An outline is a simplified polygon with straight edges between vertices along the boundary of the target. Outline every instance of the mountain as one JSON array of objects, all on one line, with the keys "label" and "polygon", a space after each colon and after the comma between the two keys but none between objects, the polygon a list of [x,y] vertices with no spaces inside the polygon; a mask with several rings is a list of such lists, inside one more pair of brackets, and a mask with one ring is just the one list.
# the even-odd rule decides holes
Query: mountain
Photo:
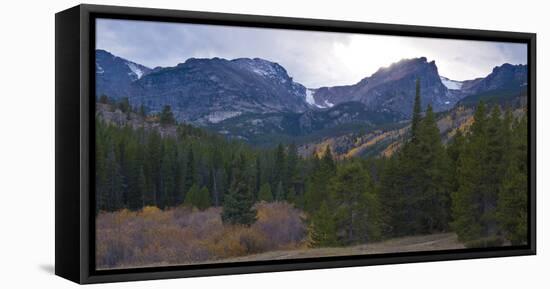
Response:
[{"label": "mountain", "polygon": [[420,79],[422,89],[421,100],[424,108],[430,103],[436,112],[451,109],[460,99],[460,94],[454,92],[443,83],[434,60],[429,63],[425,57],[411,59],[404,59],[385,68],[381,68],[371,76],[363,79],[354,85],[323,87],[315,90],[312,96],[316,104],[322,105],[329,104],[337,104],[352,101],[356,101],[366,104],[370,109],[379,110],[385,110],[400,113],[409,117],[412,111],[415,89],[415,79]]},{"label": "mountain", "polygon": [[527,77],[528,79],[527,65],[514,65],[506,63],[505,64],[495,67],[490,74],[485,77],[464,82],[461,91],[465,96],[459,103],[463,105],[474,105],[481,101],[496,103],[503,105],[508,105],[517,106],[525,98],[527,91]]},{"label": "mountain", "polygon": [[150,116],[161,111],[165,105],[169,105],[178,121],[204,127],[232,138],[243,139],[253,144],[266,145],[289,141],[316,143],[321,139],[338,137],[344,134],[361,132],[366,136],[360,141],[350,142],[345,137],[343,143],[357,145],[363,149],[346,148],[342,150],[363,151],[373,143],[366,135],[370,135],[374,139],[390,139],[384,134],[378,135],[376,131],[402,128],[407,122],[412,111],[416,80],[420,78],[423,109],[430,103],[436,112],[450,111],[458,106],[473,106],[481,100],[515,106],[525,102],[527,78],[527,66],[506,64],[496,67],[486,77],[463,81],[456,81],[440,75],[434,61],[428,62],[425,57],[401,60],[387,67],[381,68],[373,74],[352,85],[315,88],[307,88],[293,80],[284,67],[274,62],[258,58],[242,58],[230,60],[218,58],[205,59],[191,58],[173,67],[158,67],[153,70],[137,63],[115,56],[105,50],[96,50],[96,62],[97,96],[104,94],[115,100],[127,96],[134,109],[142,105]]},{"label": "mountain", "polygon": [[134,105],[144,104],[149,111],[156,112],[161,111],[164,105],[170,105],[176,117],[180,121],[191,122],[202,125],[213,124],[238,115],[254,113],[261,114],[279,112],[302,112],[310,108],[305,100],[306,96],[306,88],[302,85],[293,81],[284,68],[276,63],[258,58],[251,59],[243,58],[228,60],[219,58],[205,59],[192,58],[176,66],[157,69],[133,82],[130,87],[130,102]]},{"label": "mountain", "polygon": [[96,98],[104,94],[114,99],[119,99],[123,97],[129,97],[129,88],[133,82],[148,74],[152,70],[147,67],[114,55],[104,50],[97,49],[96,52],[96,61],[95,65],[96,79]]}]

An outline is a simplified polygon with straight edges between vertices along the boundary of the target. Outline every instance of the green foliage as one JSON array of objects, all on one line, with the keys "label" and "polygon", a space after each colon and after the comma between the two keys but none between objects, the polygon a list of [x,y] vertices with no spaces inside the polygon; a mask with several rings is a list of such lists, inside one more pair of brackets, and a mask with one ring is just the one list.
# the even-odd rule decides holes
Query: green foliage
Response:
[{"label": "green foliage", "polygon": [[171,107],[170,105],[165,105],[163,108],[162,112],[160,114],[160,124],[164,126],[171,125],[175,124],[176,122],[175,118],[172,112]]},{"label": "green foliage", "polygon": [[473,246],[477,244],[480,246],[484,244],[485,240],[503,237],[514,244],[524,244],[527,239],[527,126],[523,119],[512,125],[514,121],[512,113],[508,110],[503,116],[498,106],[493,107],[492,111],[487,115],[485,104],[480,104],[477,108],[474,118],[474,123],[468,135],[464,139],[459,141],[463,143],[457,161],[455,190],[452,195],[453,229],[457,232],[459,239]]},{"label": "green foliage", "polygon": [[223,206],[222,219],[223,223],[238,224],[248,226],[252,224],[256,221],[256,211],[253,207],[254,203],[254,199],[249,182],[245,173],[246,171],[246,160],[244,155],[240,155],[240,157],[236,159],[233,165],[233,178],[229,192],[229,193],[225,198]]},{"label": "green foliage", "polygon": [[129,113],[131,111],[131,107],[129,101],[130,100],[126,97],[122,98],[121,98],[119,102],[117,104],[117,108],[121,110],[121,111],[125,113]]},{"label": "green foliage", "polygon": [[275,193],[275,200],[278,201],[283,201],[285,198],[285,194],[282,182],[280,180],[277,185],[277,187]]},{"label": "green foliage", "polygon": [[[380,200],[384,205],[382,230],[386,236],[397,236],[432,233],[447,230],[450,217],[450,163],[440,137],[439,132],[431,106],[428,106],[425,115],[422,119],[419,112],[413,113],[413,121],[414,129],[411,129],[411,139],[405,143],[403,149],[389,159],[382,171],[379,184]],[[417,94],[415,102],[415,108],[420,108],[420,98]]]},{"label": "green foliage", "polygon": [[210,195],[210,194],[207,187],[202,187],[200,190],[197,184],[194,184],[187,193],[185,199],[185,205],[198,208],[199,210],[203,210],[211,206]]},{"label": "green foliage", "polygon": [[501,188],[500,197],[497,204],[497,219],[504,236],[515,245],[521,245],[527,243],[527,235],[528,225],[527,221],[528,203],[528,178],[527,155],[528,146],[527,139],[527,119],[524,117],[515,124],[512,131],[511,152],[510,159]]},{"label": "green foliage", "polygon": [[332,214],[328,207],[326,202],[322,202],[322,203],[319,209],[312,217],[310,221],[309,230],[309,247],[329,247],[337,245],[336,232],[336,225],[333,219]]},{"label": "green foliage", "polygon": [[340,239],[340,243],[344,245],[360,243],[365,243],[369,241],[378,239],[380,237],[378,216],[379,206],[378,200],[374,190],[374,186],[368,173],[364,170],[360,164],[356,162],[343,165],[338,171],[331,185],[332,206],[334,207],[334,217],[338,228],[341,228]]},{"label": "green foliage", "polygon": [[260,201],[271,202],[273,201],[273,197],[269,183],[265,183],[261,185],[259,193],[258,198]]},{"label": "green foliage", "polygon": [[304,206],[307,212],[312,213],[319,209],[323,201],[329,202],[330,194],[329,185],[336,172],[336,166],[332,156],[330,146],[327,146],[324,153],[322,160],[319,160],[316,154],[312,157],[311,172],[307,182],[307,184],[304,196]]}]

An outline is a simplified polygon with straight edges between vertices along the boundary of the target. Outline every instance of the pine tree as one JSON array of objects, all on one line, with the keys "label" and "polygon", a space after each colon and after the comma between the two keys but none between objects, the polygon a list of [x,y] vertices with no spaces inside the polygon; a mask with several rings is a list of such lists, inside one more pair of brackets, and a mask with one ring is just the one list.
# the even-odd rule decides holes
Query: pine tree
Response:
[{"label": "pine tree", "polygon": [[258,196],[258,198],[260,201],[271,202],[273,201],[273,197],[269,183],[265,183],[261,185],[260,190]]},{"label": "pine tree", "polygon": [[413,200],[416,204],[418,212],[414,215],[419,219],[415,220],[418,233],[429,233],[446,230],[450,217],[448,213],[450,209],[449,172],[449,163],[440,136],[439,131],[431,105],[428,105],[425,116],[422,120],[418,127],[416,144],[418,153],[414,158],[417,167],[415,195]]},{"label": "pine tree", "polygon": [[230,188],[229,193],[225,196],[224,200],[222,216],[222,222],[230,224],[239,224],[248,226],[256,221],[256,211],[253,207],[254,203],[254,198],[250,187],[250,183],[246,174],[246,161],[245,157],[242,153],[236,160],[233,170],[233,179]]},{"label": "pine tree", "polygon": [[309,247],[329,247],[337,245],[336,230],[336,225],[329,209],[325,201],[321,203],[320,209],[312,216],[309,226]]},{"label": "pine tree", "polygon": [[452,212],[453,218],[452,227],[457,234],[460,241],[470,241],[478,239],[484,236],[485,228],[484,222],[482,218],[485,213],[482,204],[484,197],[485,188],[484,179],[484,162],[487,158],[487,121],[485,109],[485,105],[481,102],[477,108],[474,115],[474,120],[467,138],[468,140],[458,160],[457,176],[458,184],[458,190],[452,193]]},{"label": "pine tree", "polygon": [[321,162],[321,168],[327,172],[334,172],[336,169],[336,164],[335,164],[330,145],[327,145],[322,159]]},{"label": "pine tree", "polygon": [[283,201],[287,198],[286,197],[282,182],[280,180],[278,184],[277,183],[277,188],[275,194],[275,200],[281,202],[279,201]]},{"label": "pine tree", "polygon": [[210,194],[207,187],[203,186],[198,193],[195,206],[200,210],[203,210],[209,207],[210,207],[211,203],[210,198]]},{"label": "pine tree", "polygon": [[185,195],[185,199],[184,203],[186,206],[193,207],[197,207],[199,203],[200,195],[200,190],[198,185],[196,184],[195,184],[191,186],[189,190]]},{"label": "pine tree", "polygon": [[286,191],[290,191],[292,189],[295,193],[297,183],[299,182],[298,169],[299,158],[297,148],[295,143],[291,143],[288,148],[287,158],[286,181],[287,186],[286,187]]},{"label": "pine tree", "polygon": [[360,163],[353,163],[344,165],[339,169],[331,187],[331,192],[334,200],[336,224],[343,231],[341,243],[346,245],[358,243],[364,243],[379,238],[379,221],[377,217],[379,208],[378,202],[371,179],[367,172],[362,168]]},{"label": "pine tree", "polygon": [[497,220],[500,228],[505,238],[509,240],[513,245],[522,245],[527,242],[528,234],[528,164],[527,160],[528,144],[528,137],[527,120],[525,116],[515,124],[511,134],[509,157],[507,164],[508,164],[497,205]]},{"label": "pine tree", "polygon": [[184,190],[188,190],[194,185],[198,183],[198,177],[196,168],[195,155],[195,154],[192,148],[191,147],[188,151],[187,155],[185,171],[185,177],[183,185],[184,189]]},{"label": "pine tree", "polygon": [[119,163],[117,161],[115,153],[114,146],[111,144],[107,154],[105,166],[106,177],[104,190],[106,197],[106,201],[104,205],[105,210],[109,211],[113,211],[118,209],[123,208],[122,185],[121,179],[122,180]]},{"label": "pine tree", "polygon": [[171,107],[170,105],[165,105],[160,115],[160,123],[162,126],[171,125],[175,124],[176,122],[175,118],[172,112]]},{"label": "pine tree", "polygon": [[304,195],[304,207],[307,212],[312,213],[319,209],[323,201],[330,203],[329,185],[332,179],[335,174],[336,166],[331,154],[330,146],[327,146],[322,160],[319,160],[318,156],[314,154],[311,161],[313,163],[310,175],[306,183],[306,187]]},{"label": "pine tree", "polygon": [[144,169],[146,178],[147,188],[144,198],[145,205],[153,206],[157,206],[160,198],[159,194],[160,190],[160,181],[161,161],[162,157],[161,146],[161,138],[159,132],[153,131],[148,137],[147,142],[146,153],[146,157]]},{"label": "pine tree", "polygon": [[256,157],[255,172],[255,187],[254,192],[256,197],[259,198],[259,193],[261,188],[262,182],[262,171],[260,157],[258,156]]},{"label": "pine tree", "polygon": [[283,183],[283,187],[285,184],[287,174],[286,169],[287,171],[287,162],[285,149],[283,145],[279,144],[276,149],[275,153],[274,176],[273,184],[276,188],[277,187],[279,183]]}]

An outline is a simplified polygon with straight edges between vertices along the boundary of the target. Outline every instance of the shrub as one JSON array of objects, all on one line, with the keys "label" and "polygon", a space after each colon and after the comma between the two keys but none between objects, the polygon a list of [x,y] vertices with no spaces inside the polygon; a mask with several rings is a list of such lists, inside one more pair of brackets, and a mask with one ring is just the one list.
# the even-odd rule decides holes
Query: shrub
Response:
[{"label": "shrub", "polygon": [[156,207],[148,206],[137,212],[126,210],[115,212],[100,212],[96,218],[96,261],[98,269],[130,267],[159,266],[174,264],[186,264],[210,262],[273,250],[295,248],[303,243],[306,235],[302,212],[289,204],[281,202],[257,204],[258,220],[250,227],[239,225],[223,225],[221,218],[222,208],[208,208],[202,211],[195,208],[184,206],[162,210]]}]

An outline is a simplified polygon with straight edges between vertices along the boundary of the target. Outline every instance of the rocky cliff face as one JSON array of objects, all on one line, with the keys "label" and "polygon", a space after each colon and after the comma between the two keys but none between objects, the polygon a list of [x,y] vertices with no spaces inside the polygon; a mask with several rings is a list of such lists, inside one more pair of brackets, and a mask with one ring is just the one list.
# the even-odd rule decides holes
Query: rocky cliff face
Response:
[{"label": "rocky cliff face", "polygon": [[527,65],[513,65],[506,63],[502,65],[495,67],[491,73],[485,77],[466,82],[465,86],[462,90],[463,93],[467,95],[506,88],[521,87],[527,85]]},{"label": "rocky cliff face", "polygon": [[244,58],[232,60],[215,58],[211,59],[191,59],[174,67],[157,69],[131,84],[131,103],[135,105],[144,104],[151,112],[160,111],[164,105],[170,105],[178,121],[187,121],[205,125],[222,121],[229,118],[248,113],[303,112],[309,108],[305,100],[306,90],[304,86],[293,81],[284,68],[276,63],[257,58],[253,59]]},{"label": "rocky cliff face", "polygon": [[451,92],[442,82],[434,61],[428,62],[425,57],[402,60],[393,64],[388,67],[380,69],[371,76],[363,79],[356,84],[347,86],[327,87],[323,87],[316,90],[313,96],[317,102],[322,103],[327,102],[335,104],[351,101],[358,101],[363,103],[372,109],[393,111],[407,116],[411,115],[415,91],[415,83],[416,79],[420,79],[422,89],[421,93],[422,99],[421,99],[424,109],[428,104],[432,105],[435,111],[442,111],[452,108],[460,99],[458,94]]}]

